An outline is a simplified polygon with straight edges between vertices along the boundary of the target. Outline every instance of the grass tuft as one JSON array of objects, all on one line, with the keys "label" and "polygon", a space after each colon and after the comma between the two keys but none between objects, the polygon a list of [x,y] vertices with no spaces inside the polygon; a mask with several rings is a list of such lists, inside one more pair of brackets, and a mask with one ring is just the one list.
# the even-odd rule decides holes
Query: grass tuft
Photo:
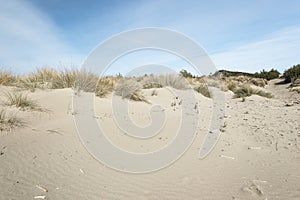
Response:
[{"label": "grass tuft", "polygon": [[194,88],[195,91],[201,94],[206,97],[211,98],[211,95],[208,88],[206,84],[202,84],[197,86]]},{"label": "grass tuft", "polygon": [[11,85],[15,83],[17,78],[13,75],[11,71],[4,70],[0,70],[0,85],[8,86]]},{"label": "grass tuft", "polygon": [[142,93],[142,84],[136,81],[129,79],[120,80],[115,89],[115,94],[124,98],[130,99],[136,101],[143,101],[147,103],[149,103],[149,102],[144,96]]},{"label": "grass tuft", "polygon": [[114,83],[112,79],[106,78],[100,78],[97,85],[95,93],[97,95],[95,96],[102,97],[100,98],[104,97],[109,93],[113,91],[114,87]]},{"label": "grass tuft", "polygon": [[188,81],[186,81],[186,79],[180,76],[176,75],[168,74],[170,75],[161,75],[157,78],[159,78],[159,83],[164,86],[167,86],[172,87],[176,89],[183,90],[190,89]]},{"label": "grass tuft", "polygon": [[249,86],[245,85],[244,85],[242,86],[241,86],[235,90],[234,91],[234,98],[238,98],[245,97],[253,95],[257,95],[268,98],[272,98],[273,96],[272,94],[258,89],[255,89]]},{"label": "grass tuft", "polygon": [[31,109],[29,110],[42,111],[46,111],[40,107],[37,103],[37,102],[29,98],[28,97],[28,96],[20,92],[13,91],[15,92],[5,92],[6,101],[4,103],[5,105],[10,106],[14,106],[22,110]]},{"label": "grass tuft", "polygon": [[24,124],[24,122],[19,118],[14,115],[8,115],[4,109],[1,109],[0,112],[0,132],[5,131],[10,131],[14,128],[23,126]]}]

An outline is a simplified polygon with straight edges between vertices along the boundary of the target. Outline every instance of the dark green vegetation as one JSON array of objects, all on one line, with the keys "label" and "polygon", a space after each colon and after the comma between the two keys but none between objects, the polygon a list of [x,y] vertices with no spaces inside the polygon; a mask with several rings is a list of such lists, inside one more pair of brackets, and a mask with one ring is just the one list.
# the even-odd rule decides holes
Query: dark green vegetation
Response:
[{"label": "dark green vegetation", "polygon": [[289,83],[289,81],[290,83],[293,77],[295,81],[296,79],[300,78],[300,64],[297,65],[294,65],[294,66],[286,70],[285,71],[283,75],[284,79],[285,77],[285,82]]},{"label": "dark green vegetation", "polygon": [[254,73],[240,72],[235,71],[221,70],[218,71],[214,74],[215,76],[221,74],[226,77],[235,76],[246,76],[254,78],[260,78],[268,80],[271,80],[279,77],[280,73],[280,72],[275,69],[272,69],[269,71],[262,70],[261,72],[257,72],[253,74]]}]

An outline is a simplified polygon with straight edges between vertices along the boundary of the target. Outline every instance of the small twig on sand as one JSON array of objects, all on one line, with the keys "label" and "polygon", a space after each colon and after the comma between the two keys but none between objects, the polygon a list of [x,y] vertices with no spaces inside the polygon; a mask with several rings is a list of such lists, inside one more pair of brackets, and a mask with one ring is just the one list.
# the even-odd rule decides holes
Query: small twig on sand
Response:
[{"label": "small twig on sand", "polygon": [[232,157],[223,155],[220,155],[220,157],[234,160],[236,158]]},{"label": "small twig on sand", "polygon": [[260,147],[248,147],[249,151],[250,149],[253,150],[260,150],[262,148]]},{"label": "small twig on sand", "polygon": [[47,197],[45,196],[35,196],[34,199],[45,199]]},{"label": "small twig on sand", "polygon": [[61,135],[63,135],[57,130],[53,130],[49,129],[45,131],[49,132],[51,135],[51,133],[55,133]]},{"label": "small twig on sand", "polygon": [[38,185],[36,185],[37,188],[45,192],[47,192],[49,191],[45,188]]}]

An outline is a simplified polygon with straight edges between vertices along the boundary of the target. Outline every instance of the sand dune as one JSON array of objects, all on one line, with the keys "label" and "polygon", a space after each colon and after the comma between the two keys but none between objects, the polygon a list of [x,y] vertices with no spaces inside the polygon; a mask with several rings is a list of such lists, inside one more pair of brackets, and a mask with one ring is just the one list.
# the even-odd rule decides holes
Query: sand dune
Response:
[{"label": "sand dune", "polygon": [[[159,171],[143,174],[133,174],[116,171],[106,166],[92,157],[81,143],[73,120],[72,99],[73,92],[71,89],[41,90],[29,94],[29,97],[37,101],[48,112],[30,111],[21,111],[12,107],[2,106],[10,112],[16,112],[26,123],[25,127],[13,129],[12,132],[2,131],[0,138],[0,199],[33,199],[37,196],[45,196],[45,199],[195,199],[263,199],[300,199],[300,126],[299,119],[300,113],[299,94],[293,95],[293,99],[286,98],[290,93],[271,82],[265,89],[274,93],[275,98],[269,99],[254,95],[246,98],[244,102],[239,99],[232,99],[232,92],[225,92],[226,99],[225,106],[224,126],[219,141],[209,156],[202,160],[198,158],[200,147],[208,130],[212,112],[212,99],[196,94],[200,116],[200,125],[197,130],[196,138],[189,149],[177,162]],[[151,96],[151,89],[143,91],[146,97],[154,104],[159,104],[163,106],[167,115],[166,124],[159,134],[147,140],[138,140],[123,134],[115,125],[111,108],[110,96],[103,98],[97,98],[95,103],[97,120],[110,140],[116,145],[130,151],[144,153],[152,151],[170,143],[180,122],[181,110],[180,105],[171,106],[174,96],[165,88],[157,89],[158,96]],[[129,117],[140,126],[145,126],[151,122],[148,113],[151,104],[129,101]],[[13,89],[1,85],[1,91]],[[286,103],[292,103],[289,107]]]}]

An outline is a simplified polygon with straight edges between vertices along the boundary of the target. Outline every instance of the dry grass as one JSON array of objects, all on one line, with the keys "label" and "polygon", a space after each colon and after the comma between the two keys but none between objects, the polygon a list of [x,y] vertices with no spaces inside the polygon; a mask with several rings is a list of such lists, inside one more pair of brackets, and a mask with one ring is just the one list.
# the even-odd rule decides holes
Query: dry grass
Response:
[{"label": "dry grass", "polygon": [[248,85],[244,85],[242,86],[241,86],[235,90],[234,91],[234,98],[241,98],[253,95],[257,95],[268,98],[272,98],[274,96],[270,93],[266,92],[262,90],[256,89],[253,88]]},{"label": "dry grass", "polygon": [[181,77],[182,76],[175,75],[169,74],[171,75],[162,75],[158,77],[159,79],[159,83],[164,86],[167,86],[172,87],[176,89],[182,90],[189,89],[191,88],[188,82],[185,78]]},{"label": "dry grass", "polygon": [[0,131],[10,131],[14,128],[23,126],[24,124],[24,122],[19,118],[14,115],[10,114],[7,114],[7,113],[4,109],[0,109]]},{"label": "dry grass", "polygon": [[158,88],[167,87],[167,86],[172,87],[176,89],[183,90],[191,88],[189,85],[189,82],[184,78],[180,76],[171,74],[166,74],[168,75],[151,76],[147,76],[143,78],[140,82],[142,83],[144,89]]},{"label": "dry grass", "polygon": [[144,78],[140,81],[143,86],[144,89],[158,88],[162,88],[163,86],[160,82],[158,76],[151,76],[153,75],[149,76],[143,77]]},{"label": "dry grass", "polygon": [[221,79],[216,77],[211,76],[207,78],[205,78],[205,79],[208,85],[209,86],[218,88],[222,90],[223,91],[227,91],[229,90],[234,92],[236,90],[240,87],[242,87],[245,85],[252,85],[260,87],[264,87],[267,83],[267,81],[263,79],[259,78],[254,78],[246,76],[238,76],[222,77]]},{"label": "dry grass", "polygon": [[46,111],[46,110],[41,108],[37,103],[37,102],[29,98],[28,97],[28,96],[20,92],[15,91],[13,92],[4,92],[5,98],[4,104],[8,106],[14,106],[22,110],[27,110],[27,109],[31,110],[40,111]]},{"label": "dry grass", "polygon": [[211,98],[211,95],[208,88],[206,84],[201,84],[197,86],[193,89],[196,91],[206,97]]},{"label": "dry grass", "polygon": [[254,78],[246,76],[233,76],[231,77],[224,77],[225,82],[232,82],[238,85],[240,85],[251,84],[259,87],[263,87],[267,85],[267,81],[264,79],[258,78]]},{"label": "dry grass", "polygon": [[228,91],[229,90],[233,92],[237,89],[238,86],[237,83],[230,81],[228,81],[225,85]]},{"label": "dry grass", "polygon": [[143,101],[149,103],[149,102],[144,96],[142,93],[142,84],[134,80],[130,79],[124,79],[120,81],[119,81],[115,89],[115,94],[124,98],[130,99],[136,101]]},{"label": "dry grass", "polygon": [[41,68],[43,69],[38,69],[34,72],[29,74],[29,75],[21,77],[18,80],[16,86],[22,88],[31,90],[32,92],[36,90],[35,89],[39,88],[40,89],[51,89],[54,78],[55,77],[56,77],[58,73],[56,70],[49,68],[51,69],[45,68]]},{"label": "dry grass", "polygon": [[158,94],[158,93],[156,89],[153,89],[151,93],[151,96],[157,96]]},{"label": "dry grass", "polygon": [[0,85],[9,86],[9,85],[13,85],[16,81],[17,78],[13,75],[11,71],[5,70],[0,70]]},{"label": "dry grass", "polygon": [[76,71],[76,74],[74,75],[76,79],[73,84],[73,87],[70,87],[77,90],[80,90],[86,92],[95,92],[96,90],[97,83],[99,79],[100,78],[96,75],[90,72],[84,71],[86,70],[82,70],[80,71]]},{"label": "dry grass", "polygon": [[16,86],[27,89],[33,91],[38,88],[41,89],[54,89],[71,88],[85,91],[89,92],[91,91],[95,91],[96,85],[98,80],[97,76],[93,74],[83,70],[69,69],[64,69],[59,71],[52,69],[42,68],[44,69],[37,69],[36,72],[30,74],[24,77],[19,78],[18,82]]},{"label": "dry grass", "polygon": [[105,97],[108,93],[112,92],[114,88],[115,82],[113,78],[100,78],[97,85],[96,90],[95,92],[96,96],[101,97]]}]

